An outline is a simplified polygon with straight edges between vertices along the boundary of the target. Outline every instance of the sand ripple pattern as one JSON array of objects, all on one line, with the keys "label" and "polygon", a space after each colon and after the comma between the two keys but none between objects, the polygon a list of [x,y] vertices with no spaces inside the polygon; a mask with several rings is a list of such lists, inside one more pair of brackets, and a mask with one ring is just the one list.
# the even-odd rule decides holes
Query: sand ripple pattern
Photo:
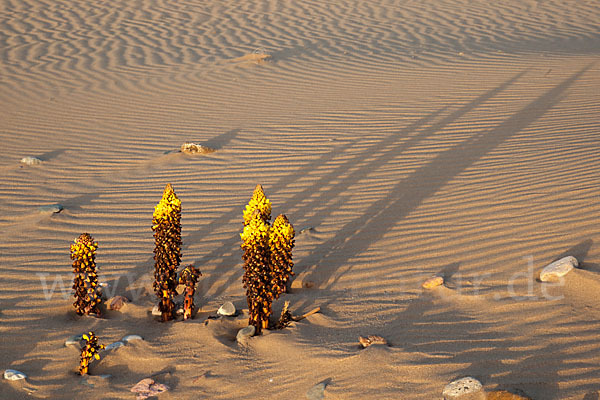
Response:
[{"label": "sand ripple pattern", "polygon": [[295,71],[303,64],[320,62],[346,64],[350,69],[377,68],[390,63],[435,63],[458,56],[484,55],[489,57],[499,53],[541,52],[559,49],[570,52],[598,51],[600,5],[594,1],[535,1],[509,2],[428,0],[415,2],[383,1],[339,1],[335,2],[305,1],[230,1],[122,0],[111,1],[29,0],[2,0],[0,15],[0,65],[4,85],[14,82],[27,86],[71,87],[82,80],[92,87],[99,84],[109,85],[104,72],[124,72],[149,75],[169,67],[193,67],[198,70],[209,71],[232,59],[263,47],[278,62]]}]

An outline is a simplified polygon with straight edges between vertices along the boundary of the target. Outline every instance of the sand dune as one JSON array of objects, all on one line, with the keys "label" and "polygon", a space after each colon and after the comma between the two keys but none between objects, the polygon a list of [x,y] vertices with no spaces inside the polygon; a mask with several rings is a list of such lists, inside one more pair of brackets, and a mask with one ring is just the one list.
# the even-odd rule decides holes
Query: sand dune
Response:
[{"label": "sand dune", "polygon": [[[4,151],[0,163],[0,349],[3,367],[26,372],[27,381],[0,381],[1,398],[135,397],[129,389],[146,376],[172,387],[160,399],[304,398],[313,385],[326,382],[325,399],[439,399],[446,383],[471,374],[488,389],[521,390],[534,399],[598,399],[600,253],[598,246],[600,159],[599,80],[600,7],[596,1],[345,1],[142,1],[2,0],[0,10],[0,135]],[[248,323],[246,317],[208,319],[225,300],[246,309],[239,238],[243,210],[257,182],[262,184],[276,214],[285,212],[297,230],[295,289],[274,304],[277,315],[287,299],[296,315],[320,305],[322,311],[283,330],[266,332],[242,347],[235,343],[236,332]],[[153,258],[152,213],[166,183],[172,183],[183,205],[183,265],[194,263],[203,273],[195,296],[201,310],[192,321],[161,324],[147,314],[156,301],[152,288]],[[97,262],[108,295],[127,295],[133,302],[101,319],[77,317],[72,308],[70,242],[85,231],[99,242]],[[106,345],[132,332],[145,339],[105,353],[86,381],[77,375],[78,349],[62,345],[69,336],[93,329]],[[579,258],[580,268],[566,276],[563,285],[542,284],[535,279],[542,267],[567,254]],[[176,151],[189,141],[216,148],[214,153],[191,156]],[[358,335],[383,335],[391,345],[358,349]],[[423,291],[420,283],[437,273],[447,280],[442,287]],[[59,203],[65,208],[59,213],[40,212],[39,207]],[[40,166],[19,163],[26,155],[41,159]]]}]

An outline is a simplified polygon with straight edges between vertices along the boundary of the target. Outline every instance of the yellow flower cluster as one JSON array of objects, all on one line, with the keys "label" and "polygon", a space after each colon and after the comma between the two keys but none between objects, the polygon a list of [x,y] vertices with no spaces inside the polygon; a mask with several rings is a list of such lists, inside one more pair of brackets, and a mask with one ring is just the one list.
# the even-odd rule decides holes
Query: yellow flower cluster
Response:
[{"label": "yellow flower cluster", "polygon": [[256,334],[260,334],[262,329],[269,327],[269,318],[272,313],[272,302],[285,292],[287,283],[292,272],[292,248],[294,244],[294,229],[284,214],[277,217],[272,228],[269,223],[271,212],[271,204],[264,194],[262,187],[258,184],[253,195],[244,212],[244,228],[241,234],[244,266],[245,272],[243,278],[249,309],[249,324],[255,326]]},{"label": "yellow flower cluster", "polygon": [[87,315],[93,313],[98,315],[102,314],[99,308],[101,301],[101,297],[98,288],[98,281],[95,260],[96,250],[98,247],[98,243],[94,241],[93,237],[87,233],[82,233],[74,242],[70,247],[73,270],[75,276],[73,285],[75,301],[73,304],[78,315]]},{"label": "yellow flower cluster", "polygon": [[181,203],[174,191],[171,184],[167,184],[162,197],[160,201],[155,208],[152,228],[154,232],[155,244],[154,256],[155,264],[155,270],[154,274],[155,280],[153,287],[157,296],[160,300],[159,307],[164,322],[173,319],[175,308],[173,298],[176,294],[177,278],[177,271],[181,258]]},{"label": "yellow flower cluster", "polygon": [[243,213],[244,221],[244,225],[248,225],[250,221],[254,218],[254,214],[257,209],[261,219],[268,222],[271,218],[271,205],[270,200],[266,198],[262,187],[259,183],[255,188],[253,195],[249,203],[246,207]]},{"label": "yellow flower cluster", "polygon": [[86,344],[81,351],[80,366],[79,371],[80,375],[84,375],[88,373],[89,366],[90,362],[94,359],[99,360],[100,358],[98,351],[105,348],[105,346],[101,344],[98,344],[98,339],[92,331],[91,331],[86,334],[82,335],[82,338],[86,340]]},{"label": "yellow flower cluster", "polygon": [[179,216],[181,212],[181,202],[176,195],[171,184],[167,184],[164,190],[163,197],[155,207],[153,218],[156,222],[153,226],[154,231],[160,223],[173,222],[179,222]]}]

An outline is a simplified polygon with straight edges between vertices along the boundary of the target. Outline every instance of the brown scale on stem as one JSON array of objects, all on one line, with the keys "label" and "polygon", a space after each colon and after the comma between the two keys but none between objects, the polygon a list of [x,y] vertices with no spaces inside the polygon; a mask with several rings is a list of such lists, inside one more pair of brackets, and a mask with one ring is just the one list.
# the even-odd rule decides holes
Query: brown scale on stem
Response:
[{"label": "brown scale on stem", "polygon": [[191,318],[193,313],[195,309],[193,298],[195,292],[196,284],[200,276],[202,275],[201,272],[192,265],[188,265],[180,272],[179,279],[179,284],[185,285],[184,298],[184,320]]},{"label": "brown scale on stem", "polygon": [[155,271],[154,273],[155,281],[153,285],[155,292],[160,301],[159,306],[163,321],[167,321],[172,320],[174,316],[175,306],[173,299],[176,294],[177,278],[177,269],[180,263],[181,257],[181,203],[174,191],[171,184],[167,184],[164,191],[162,198],[155,208],[153,216],[153,224],[152,228],[154,232],[155,244],[154,254],[155,266]]},{"label": "brown scale on stem", "polygon": [[95,259],[96,251],[98,244],[90,234],[86,233],[82,233],[74,242],[70,247],[73,271],[75,276],[73,285],[75,301],[73,304],[75,308],[76,313],[80,315],[87,315],[91,314],[102,315],[99,306],[101,303],[101,297],[98,288],[98,282]]}]

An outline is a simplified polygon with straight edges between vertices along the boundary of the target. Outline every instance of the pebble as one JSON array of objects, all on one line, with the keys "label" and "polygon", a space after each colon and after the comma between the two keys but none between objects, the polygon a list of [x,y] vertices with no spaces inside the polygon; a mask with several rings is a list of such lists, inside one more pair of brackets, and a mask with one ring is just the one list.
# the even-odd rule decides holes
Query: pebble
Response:
[{"label": "pebble", "polygon": [[63,210],[63,206],[59,204],[54,204],[50,205],[42,206],[38,207],[39,212],[44,213],[59,213]]},{"label": "pebble", "polygon": [[42,160],[39,159],[35,157],[28,156],[21,159],[20,162],[26,165],[38,165],[42,163]]},{"label": "pebble", "polygon": [[442,395],[444,396],[444,400],[486,400],[486,396],[481,383],[477,379],[470,377],[464,377],[448,384],[443,390]]},{"label": "pebble", "polygon": [[73,335],[66,340],[64,344],[66,346],[74,345],[79,346],[81,345],[82,335]]},{"label": "pebble", "polygon": [[438,286],[442,285],[444,282],[444,278],[440,276],[433,276],[425,281],[422,285],[423,288],[427,289],[431,289]]},{"label": "pebble", "polygon": [[12,369],[8,369],[4,371],[4,379],[10,380],[14,381],[15,380],[27,379],[27,375],[22,372]]},{"label": "pebble", "polygon": [[193,143],[191,143],[185,142],[181,147],[181,151],[182,153],[191,154],[206,154],[211,153],[215,151],[215,149],[205,146]]},{"label": "pebble", "polygon": [[238,343],[242,343],[242,344],[246,342],[248,338],[252,337],[255,333],[255,328],[252,324],[248,326],[243,328],[239,330],[236,336],[236,340]]},{"label": "pebble", "polygon": [[115,296],[111,301],[109,307],[110,310],[120,310],[124,305],[124,304],[130,302],[128,301],[130,300],[123,296]]},{"label": "pebble", "polygon": [[324,398],[324,393],[326,386],[326,382],[322,382],[318,384],[309,389],[306,394],[306,398],[310,400],[320,400]]},{"label": "pebble", "polygon": [[488,392],[487,399],[485,400],[532,400],[528,397],[527,397],[511,393],[507,391],[503,390],[496,390],[498,391],[493,391],[489,393]]},{"label": "pebble", "polygon": [[547,282],[564,276],[572,270],[573,268],[578,266],[578,262],[576,258],[572,256],[568,256],[553,262],[545,267],[543,269],[540,274],[540,280],[543,282]]},{"label": "pebble", "polygon": [[309,280],[301,279],[303,278],[297,279],[299,278],[292,280],[291,287],[293,289],[309,289],[315,287],[315,282]]},{"label": "pebble", "polygon": [[229,301],[225,303],[218,309],[217,314],[221,316],[232,316],[236,314],[236,308],[234,304]]},{"label": "pebble", "polygon": [[121,341],[125,343],[128,343],[132,341],[139,340],[143,340],[143,338],[141,336],[133,334],[129,334],[131,335],[127,335],[122,338]]},{"label": "pebble", "polygon": [[370,336],[366,337],[359,336],[359,342],[362,346],[364,348],[368,347],[372,345],[388,345],[388,343],[386,339],[380,336],[376,335],[368,335]]},{"label": "pebble", "polygon": [[126,344],[120,341],[118,341],[113,343],[112,343],[106,346],[105,349],[106,351],[116,349],[125,345]]},{"label": "pebble", "polygon": [[159,311],[159,306],[157,305],[155,305],[152,310],[152,315],[155,316],[162,316],[162,314],[160,310]]},{"label": "pebble", "polygon": [[137,394],[137,399],[142,400],[146,399],[151,396],[155,396],[170,389],[168,386],[164,384],[156,383],[153,379],[149,378],[145,378],[140,381],[134,386],[129,390],[132,392]]}]

